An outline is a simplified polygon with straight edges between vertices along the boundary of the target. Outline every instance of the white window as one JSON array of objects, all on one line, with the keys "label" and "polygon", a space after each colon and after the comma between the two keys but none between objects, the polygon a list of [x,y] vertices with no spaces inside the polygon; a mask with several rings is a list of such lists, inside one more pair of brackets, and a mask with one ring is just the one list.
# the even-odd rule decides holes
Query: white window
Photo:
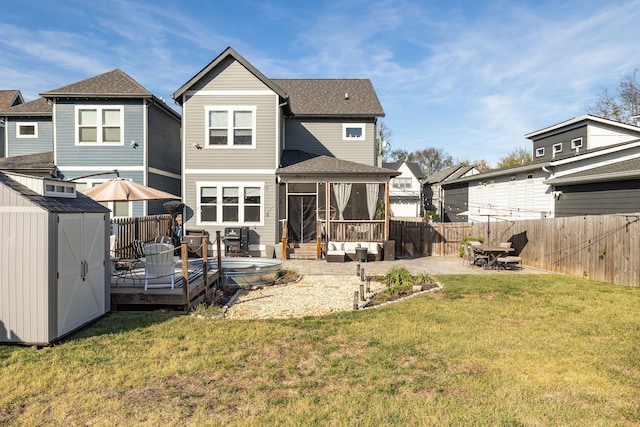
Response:
[{"label": "white window", "polygon": [[197,183],[199,197],[198,202],[198,224],[241,224],[262,225],[264,208],[263,204],[264,198],[264,183],[251,183],[235,184],[214,182]]},{"label": "white window", "polygon": [[572,149],[581,148],[583,144],[583,139],[581,138],[578,138],[571,140],[571,147]]},{"label": "white window", "polygon": [[16,122],[16,138],[38,138],[38,122]]},{"label": "white window", "polygon": [[256,106],[210,106],[205,108],[207,117],[206,120],[206,135],[207,147],[242,147],[255,148]]},{"label": "white window", "polygon": [[393,188],[402,189],[406,189],[411,188],[411,178],[393,178],[392,181],[392,186]]},{"label": "white window", "polygon": [[540,157],[544,156],[544,151],[545,153],[544,147],[539,147],[541,148],[537,148],[535,152],[536,157]]},{"label": "white window", "polygon": [[343,140],[365,140],[365,124],[343,124]]},{"label": "white window", "polygon": [[553,154],[562,152],[562,143],[558,143],[553,145],[553,151],[555,153]]},{"label": "white window", "polygon": [[100,144],[111,145],[123,145],[123,108],[118,106],[76,106],[76,145],[96,145]]}]

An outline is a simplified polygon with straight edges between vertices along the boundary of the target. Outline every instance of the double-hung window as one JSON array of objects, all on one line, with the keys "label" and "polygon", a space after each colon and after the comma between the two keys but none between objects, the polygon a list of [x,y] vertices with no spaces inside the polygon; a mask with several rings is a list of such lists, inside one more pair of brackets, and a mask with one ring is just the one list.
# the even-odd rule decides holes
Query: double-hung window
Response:
[{"label": "double-hung window", "polygon": [[17,122],[16,125],[16,138],[38,138],[38,122]]},{"label": "double-hung window", "polygon": [[207,116],[207,147],[255,147],[256,106],[211,106],[206,108]]},{"label": "double-hung window", "polygon": [[76,140],[78,145],[93,145],[102,144],[123,145],[123,109],[120,107],[108,106],[76,106]]},{"label": "double-hung window", "polygon": [[198,224],[246,224],[261,225],[263,216],[264,185],[260,183],[248,183],[238,184],[205,182],[197,184],[199,197],[198,204]]}]

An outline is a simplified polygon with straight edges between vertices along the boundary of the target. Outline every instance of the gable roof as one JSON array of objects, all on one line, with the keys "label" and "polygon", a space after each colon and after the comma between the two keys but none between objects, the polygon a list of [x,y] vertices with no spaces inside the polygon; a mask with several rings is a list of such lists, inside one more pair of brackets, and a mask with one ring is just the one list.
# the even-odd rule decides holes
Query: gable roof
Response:
[{"label": "gable roof", "polygon": [[79,96],[117,98],[151,98],[152,94],[128,75],[118,68],[114,70],[74,83],[39,94],[44,98],[57,97],[75,97]]},{"label": "gable roof", "polygon": [[24,103],[16,105],[3,111],[1,110],[0,114],[4,116],[52,116],[53,106],[44,98],[37,98],[37,99]]},{"label": "gable roof", "polygon": [[53,150],[48,152],[0,158],[0,170],[4,170],[23,173],[49,174],[51,176],[56,176],[57,168],[54,162]]},{"label": "gable roof", "polygon": [[228,47],[212,61],[184,84],[176,91],[172,95],[173,99],[180,104],[182,104],[182,95],[197,82],[201,79],[228,57],[231,57],[237,61],[267,86],[282,98],[287,99],[287,94],[272,81],[265,76],[256,68],[231,47]]},{"label": "gable roof", "polygon": [[281,176],[290,175],[318,176],[337,175],[345,176],[346,175],[377,175],[383,177],[391,177],[400,175],[400,172],[386,168],[382,168],[344,160],[329,156],[310,153],[299,150],[284,150],[281,159],[281,166],[277,169],[276,173]]},{"label": "gable roof", "polygon": [[475,167],[471,165],[465,166],[459,164],[459,165],[452,166],[433,173],[426,181],[430,184],[436,184],[444,181],[456,179],[461,177],[471,170],[475,168]]},{"label": "gable roof", "polygon": [[422,170],[420,166],[417,162],[412,162],[399,160],[395,162],[383,162],[381,167],[395,170],[399,170],[402,164],[406,164],[411,173],[419,180],[423,179],[424,177]]},{"label": "gable roof", "polygon": [[0,111],[3,111],[9,108],[24,102],[24,100],[19,90],[0,90]]},{"label": "gable roof", "polygon": [[284,89],[289,98],[290,108],[293,116],[306,117],[310,116],[317,117],[384,117],[384,112],[372,84],[369,79],[272,79],[276,84]]},{"label": "gable roof", "polygon": [[533,140],[555,131],[560,131],[564,128],[566,128],[591,121],[602,124],[613,126],[638,133],[640,133],[640,127],[592,115],[588,114],[579,116],[539,130],[526,134],[525,133],[525,138]]}]

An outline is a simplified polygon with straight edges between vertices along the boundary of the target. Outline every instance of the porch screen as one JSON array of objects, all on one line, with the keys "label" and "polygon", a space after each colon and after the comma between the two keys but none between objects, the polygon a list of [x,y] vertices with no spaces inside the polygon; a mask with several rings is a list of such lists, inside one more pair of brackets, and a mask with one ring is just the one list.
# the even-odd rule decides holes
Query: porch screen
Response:
[{"label": "porch screen", "polygon": [[346,207],[350,197],[352,183],[335,183],[333,186],[335,196],[339,215],[339,220],[344,220],[344,215],[343,213]]}]

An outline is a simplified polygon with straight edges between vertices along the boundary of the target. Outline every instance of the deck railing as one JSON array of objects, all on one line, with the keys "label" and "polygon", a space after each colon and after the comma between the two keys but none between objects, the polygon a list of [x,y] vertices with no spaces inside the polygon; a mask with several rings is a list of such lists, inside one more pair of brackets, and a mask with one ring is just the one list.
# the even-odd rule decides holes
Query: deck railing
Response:
[{"label": "deck railing", "polygon": [[331,241],[352,242],[381,242],[385,240],[385,220],[333,220],[329,222],[329,237]]},{"label": "deck railing", "polygon": [[159,236],[170,236],[172,223],[171,215],[166,214],[154,215],[142,217],[124,218],[115,218],[111,220],[112,227],[116,228],[113,233],[117,236],[115,250],[121,257],[127,257],[131,258],[135,255],[132,244],[136,239],[146,243],[152,241]]}]

